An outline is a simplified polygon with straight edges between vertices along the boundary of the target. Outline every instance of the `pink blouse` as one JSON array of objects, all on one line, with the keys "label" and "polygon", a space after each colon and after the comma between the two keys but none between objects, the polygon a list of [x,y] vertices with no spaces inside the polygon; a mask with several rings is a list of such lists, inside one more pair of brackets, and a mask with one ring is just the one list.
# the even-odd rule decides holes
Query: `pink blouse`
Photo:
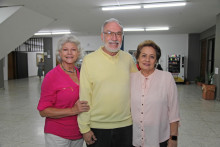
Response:
[{"label": "pink blouse", "polygon": [[[79,85],[73,82],[73,80],[61,69],[59,65],[58,65],[48,73],[45,77],[41,87],[41,95],[38,106],[38,110],[41,111],[49,107],[60,108],[69,108],[73,107],[76,102],[79,98]],[[74,116],[72,116],[55,119],[46,117],[44,132],[47,133],[53,134],[67,139],[79,139],[83,137],[79,131],[79,129],[77,121],[77,115]],[[76,68],[78,79],[79,77],[79,73],[77,69]]]},{"label": "pink blouse", "polygon": [[169,139],[170,133],[170,123],[175,122],[180,120],[179,111],[178,99],[177,88],[174,80],[172,75],[168,72],[155,69],[155,70],[150,76],[146,77],[143,76],[140,71],[135,73],[131,73],[131,108],[133,123],[133,145],[137,147],[159,147],[159,143],[163,142]]}]

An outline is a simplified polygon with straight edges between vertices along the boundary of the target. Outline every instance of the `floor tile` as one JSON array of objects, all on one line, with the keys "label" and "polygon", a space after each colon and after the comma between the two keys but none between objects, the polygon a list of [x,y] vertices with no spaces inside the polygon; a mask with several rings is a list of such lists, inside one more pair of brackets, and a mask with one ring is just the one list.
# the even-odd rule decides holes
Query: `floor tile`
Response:
[{"label": "floor tile", "polygon": [[[42,82],[36,77],[30,77],[32,78],[13,80],[5,81],[5,89],[0,89],[0,147],[45,147],[44,142],[44,118],[42,118],[37,110],[37,105],[39,100],[40,94],[40,90]],[[201,87],[194,84],[186,85],[179,84],[181,85],[177,85],[178,89],[178,92],[180,108],[181,124],[179,130],[178,147],[220,147],[220,101],[212,100],[206,100],[202,99],[202,92]],[[86,147],[85,142],[83,147]]]}]

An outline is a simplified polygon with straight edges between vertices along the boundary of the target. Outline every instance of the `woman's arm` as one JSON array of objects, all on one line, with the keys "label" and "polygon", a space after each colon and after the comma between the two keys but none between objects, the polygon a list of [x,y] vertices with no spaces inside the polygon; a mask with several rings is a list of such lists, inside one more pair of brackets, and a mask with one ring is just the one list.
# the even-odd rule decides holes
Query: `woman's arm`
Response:
[{"label": "woman's arm", "polygon": [[[174,136],[178,136],[178,131],[179,121],[174,122],[170,123],[170,138],[168,142],[168,146],[166,147],[177,147],[177,143],[178,138],[176,137]],[[176,138],[177,140],[173,140],[172,137],[173,135],[175,139]]]},{"label": "woman's arm", "polygon": [[72,108],[63,108],[65,109],[57,108],[49,107],[39,112],[42,117],[56,118],[60,118],[70,116],[76,115],[82,112],[88,112],[89,110],[90,109],[87,101],[80,101],[78,100]]},{"label": "woman's arm", "polygon": [[177,139],[178,134],[179,120],[180,120],[179,111],[178,94],[177,88],[176,84],[172,75],[170,73],[170,78],[169,95],[169,100],[168,98],[169,102],[168,106],[169,108],[169,112],[170,128],[170,138],[168,142],[168,147],[177,147],[177,143],[178,137]]},{"label": "woman's arm", "polygon": [[170,135],[175,136],[179,135],[178,134],[178,131],[179,121],[174,122],[170,123]]}]

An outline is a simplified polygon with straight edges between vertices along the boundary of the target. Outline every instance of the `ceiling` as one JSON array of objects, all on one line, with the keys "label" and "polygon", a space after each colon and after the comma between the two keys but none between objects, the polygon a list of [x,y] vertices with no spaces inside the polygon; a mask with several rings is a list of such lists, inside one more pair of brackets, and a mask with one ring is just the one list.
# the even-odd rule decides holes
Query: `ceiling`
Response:
[{"label": "ceiling", "polygon": [[[189,0],[186,6],[182,7],[161,8],[149,9],[130,10],[112,11],[102,11],[100,6],[114,5],[118,5],[140,3],[148,3],[154,1],[164,1],[162,0],[0,0],[0,6],[12,6],[21,5],[27,8],[39,13],[43,15],[54,19],[54,22],[47,26],[41,29],[46,31],[61,30],[70,30],[77,35],[99,35],[101,30],[101,26],[105,20],[113,17],[117,19],[121,22],[124,27],[136,27],[169,26],[171,30],[157,32],[161,34],[165,33],[168,34],[181,34],[196,33],[200,33],[211,27],[215,25],[216,21],[216,17],[220,12],[220,0]],[[144,32],[142,34],[151,34],[156,32]],[[131,34],[136,32],[130,32]],[[27,22],[28,25],[28,19]]]}]

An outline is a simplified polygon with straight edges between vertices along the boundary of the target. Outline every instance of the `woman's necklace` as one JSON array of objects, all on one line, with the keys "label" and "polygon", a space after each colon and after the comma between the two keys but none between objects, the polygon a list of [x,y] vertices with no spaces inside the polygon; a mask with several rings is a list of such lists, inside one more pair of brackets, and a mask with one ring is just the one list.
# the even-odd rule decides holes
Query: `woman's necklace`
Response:
[{"label": "woman's necklace", "polygon": [[62,67],[64,71],[71,73],[75,73],[76,71],[74,67],[73,70],[73,71],[66,70],[63,66],[61,62],[61,67]]}]

